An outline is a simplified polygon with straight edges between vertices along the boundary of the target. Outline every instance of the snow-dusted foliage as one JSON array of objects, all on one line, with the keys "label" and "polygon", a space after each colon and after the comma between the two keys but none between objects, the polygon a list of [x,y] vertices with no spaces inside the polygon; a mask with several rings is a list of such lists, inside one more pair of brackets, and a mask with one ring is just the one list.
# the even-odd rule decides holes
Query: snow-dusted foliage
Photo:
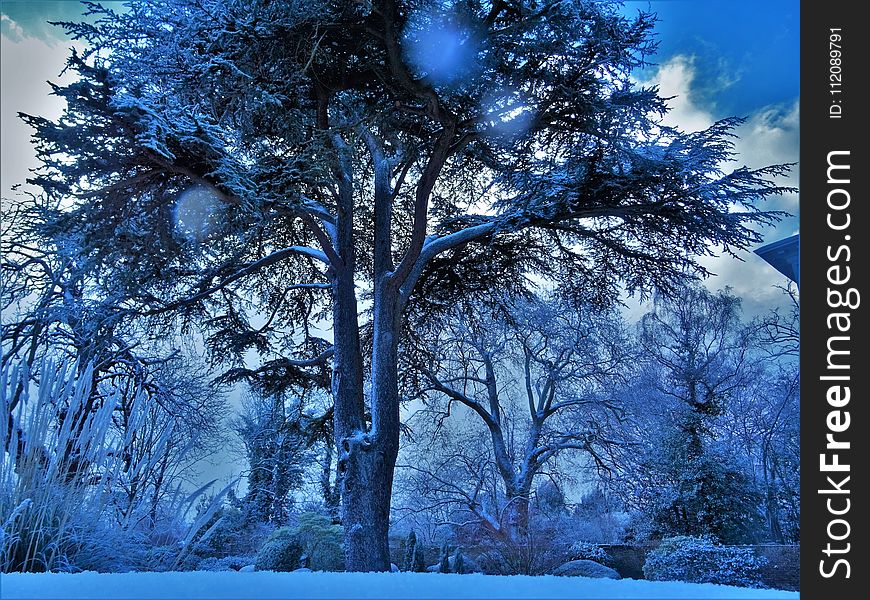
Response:
[{"label": "snow-dusted foliage", "polygon": [[651,527],[650,536],[711,534],[726,543],[750,543],[763,536],[762,497],[750,465],[730,444],[722,443],[732,403],[747,402],[753,393],[767,393],[750,385],[763,374],[763,362],[758,360],[753,328],[740,321],[739,300],[728,292],[713,293],[691,285],[673,299],[661,299],[639,324],[639,340],[642,347],[642,369],[633,384],[623,393],[632,414],[635,444],[624,454],[618,489],[627,504],[641,511]]},{"label": "snow-dusted foliage", "polygon": [[243,500],[249,519],[282,527],[288,523],[294,502],[293,491],[301,486],[306,443],[298,421],[288,417],[281,397],[264,398],[252,395],[244,402],[244,412],[237,421],[236,430],[244,445],[248,464],[247,493]]},{"label": "snow-dusted foliage", "polygon": [[[66,241],[67,263],[87,272],[94,294],[110,299],[109,308],[136,322],[182,323],[203,331],[214,360],[234,368],[230,375],[278,390],[332,390],[348,569],[389,570],[388,520],[394,467],[399,446],[399,347],[406,323],[442,313],[457,298],[528,292],[533,280],[568,282],[567,297],[606,305],[622,283],[628,291],[672,290],[688,274],[706,273],[696,259],[717,247],[732,254],[761,240],[751,226],[776,220],[755,203],[784,190],[770,180],[785,168],[721,170],[732,155],[731,137],[740,120],[727,119],[691,135],[659,125],[667,106],[654,89],[637,88],[631,76],[654,49],[650,13],[626,19],[611,2],[451,0],[430,11],[415,1],[134,0],[123,13],[89,4],[91,23],[65,25],[89,50],[69,56],[69,69],[80,78],[53,91],[68,103],[58,121],[28,115],[42,167],[31,180],[45,192],[37,222]],[[333,336],[322,336],[313,326],[325,323]],[[253,354],[262,358],[258,366],[241,364]],[[427,33],[442,41],[434,54]]]},{"label": "snow-dusted foliage", "polygon": [[643,568],[646,579],[664,581],[680,581],[698,583],[713,583],[746,587],[761,587],[760,571],[766,562],[764,558],[756,556],[752,548],[719,545],[708,537],[678,536],[664,539],[658,547],[649,553]]},{"label": "snow-dusted foliage", "polygon": [[202,571],[238,571],[255,563],[256,556],[244,555],[239,556],[228,556],[220,558],[206,558],[198,562],[195,570]]},{"label": "snow-dusted foliage", "polygon": [[[202,521],[189,524],[183,520],[198,495],[184,494],[178,481],[168,495],[140,475],[150,473],[173,452],[173,428],[154,430],[145,393],[125,399],[120,391],[108,397],[95,396],[92,386],[93,367],[45,362],[39,367],[40,379],[37,385],[18,385],[29,380],[26,369],[4,368],[0,373],[0,408],[6,416],[0,424],[0,446],[3,450],[0,472],[0,571],[122,571],[147,568],[161,569],[179,565]],[[135,439],[149,435],[147,454],[133,453]],[[117,423],[120,406],[127,406],[127,427],[119,428]]]},{"label": "snow-dusted foliage", "polygon": [[293,571],[303,566],[301,562],[304,554],[303,546],[296,535],[288,528],[280,528],[273,533],[257,553],[255,564],[255,569],[261,571]]},{"label": "snow-dusted foliage", "polygon": [[611,559],[604,548],[597,544],[581,541],[573,544],[569,548],[571,560],[590,560],[608,566],[611,564]]}]

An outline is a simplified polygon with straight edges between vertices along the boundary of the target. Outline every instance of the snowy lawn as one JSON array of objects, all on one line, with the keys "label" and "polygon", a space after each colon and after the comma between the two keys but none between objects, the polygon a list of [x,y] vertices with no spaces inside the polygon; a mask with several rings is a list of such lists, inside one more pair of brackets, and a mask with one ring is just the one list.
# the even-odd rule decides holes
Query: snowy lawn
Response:
[{"label": "snowy lawn", "polygon": [[299,573],[249,572],[175,572],[171,573],[77,574],[0,574],[0,596],[3,600],[24,599],[106,599],[119,600],[142,599],[264,599],[287,598],[322,599],[477,599],[490,598],[523,599],[541,598],[554,599],[691,599],[798,598],[799,593],[773,590],[761,590],[706,584],[545,576],[540,577],[404,573]]}]

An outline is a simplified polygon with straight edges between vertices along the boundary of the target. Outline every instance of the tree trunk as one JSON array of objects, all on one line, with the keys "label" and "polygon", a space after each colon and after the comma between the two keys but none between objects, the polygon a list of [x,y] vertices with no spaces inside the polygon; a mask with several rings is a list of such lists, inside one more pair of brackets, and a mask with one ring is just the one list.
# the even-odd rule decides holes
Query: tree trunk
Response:
[{"label": "tree trunk", "polygon": [[[364,416],[362,381],[362,360],[356,316],[356,303],[351,282],[336,286],[336,300],[343,298],[347,306],[343,311],[338,300],[334,311],[335,325],[335,372],[333,386],[335,401],[335,427],[340,456],[338,472],[341,481],[342,523],[344,528],[346,568],[350,571],[389,571],[391,563],[388,538],[392,483],[398,450],[399,418],[397,373],[400,312],[396,291],[385,276],[377,282],[374,303],[374,327],[371,394],[372,416],[371,430],[367,432]],[[355,353],[348,352],[345,346],[350,329],[354,334]]]},{"label": "tree trunk", "polygon": [[509,534],[512,542],[518,545],[527,545],[529,541],[529,499],[528,495],[519,494],[509,499],[510,505],[508,511],[508,522]]},{"label": "tree trunk", "polygon": [[390,562],[388,536],[391,493],[395,458],[390,462],[386,460],[386,453],[367,435],[342,440],[343,461],[342,492],[342,522],[345,534],[345,547],[346,569],[350,571],[390,571]]},{"label": "tree trunk", "polygon": [[345,531],[346,569],[353,571],[389,571],[391,563],[388,538],[392,483],[398,450],[399,424],[397,373],[398,312],[394,292],[382,290],[376,293],[372,366],[372,431],[358,430],[354,435],[342,437],[340,471],[342,479],[342,521]]}]

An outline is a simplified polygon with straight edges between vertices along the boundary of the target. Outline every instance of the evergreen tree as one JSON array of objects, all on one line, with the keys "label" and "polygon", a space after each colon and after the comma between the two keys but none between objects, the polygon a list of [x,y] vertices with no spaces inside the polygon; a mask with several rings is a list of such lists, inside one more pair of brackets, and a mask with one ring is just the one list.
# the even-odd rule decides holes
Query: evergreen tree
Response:
[{"label": "evergreen tree", "polygon": [[449,546],[446,540],[442,545],[439,558],[439,563],[438,572],[443,573],[450,573],[450,568],[449,559],[450,555]]},{"label": "evergreen tree", "polygon": [[422,542],[418,540],[415,547],[414,556],[413,571],[422,573],[427,571],[427,566],[425,556],[425,550]]},{"label": "evergreen tree", "polygon": [[415,531],[411,530],[406,540],[406,548],[403,566],[403,570],[407,572],[415,571],[417,547],[417,540]]},{"label": "evergreen tree", "polygon": [[456,573],[461,574],[465,572],[464,559],[461,547],[457,547],[454,555],[453,572]]}]

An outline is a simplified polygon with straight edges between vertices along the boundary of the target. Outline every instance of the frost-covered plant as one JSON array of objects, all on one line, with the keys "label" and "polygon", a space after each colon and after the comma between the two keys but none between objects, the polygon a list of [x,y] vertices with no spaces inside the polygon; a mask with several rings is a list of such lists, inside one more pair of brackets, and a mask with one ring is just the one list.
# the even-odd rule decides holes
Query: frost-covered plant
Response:
[{"label": "frost-covered plant", "polygon": [[276,530],[270,536],[258,553],[254,564],[257,571],[293,571],[300,567],[304,551],[303,546],[296,533],[289,528],[285,527]]},{"label": "frost-covered plant", "polygon": [[465,564],[464,557],[461,547],[457,547],[453,559],[454,557],[452,568],[453,572],[456,573],[461,574],[465,572]]},{"label": "frost-covered plant", "polygon": [[294,531],[296,536],[302,545],[308,560],[308,567],[316,571],[336,571],[344,569],[344,557],[342,544],[343,536],[343,528],[339,525],[333,524],[330,518],[321,514],[308,512],[299,516],[298,524]]},{"label": "frost-covered plant", "polygon": [[[256,549],[253,539],[257,534],[256,524],[250,523],[245,513],[234,506],[221,506],[207,522],[204,526],[204,531],[209,532],[207,536],[204,534],[197,539],[191,551],[198,556],[205,558],[216,558],[231,557],[235,555],[243,555]],[[203,510],[207,510],[210,502],[204,498]]]},{"label": "frost-covered plant", "polygon": [[760,571],[766,563],[766,558],[756,556],[751,548],[720,545],[709,537],[678,536],[664,539],[660,546],[649,553],[643,568],[645,578],[652,580],[682,581],[698,583],[713,583],[749,587],[763,587]]},{"label": "frost-covered plant", "polygon": [[[113,407],[111,401],[98,406],[88,406],[91,395],[90,368],[80,369],[63,365],[56,366],[46,361],[41,367],[41,378],[35,394],[31,394],[31,386],[18,384],[29,380],[22,369],[4,368],[0,376],[0,442],[4,451],[0,465],[0,524],[3,530],[0,563],[4,572],[14,571],[78,570],[79,558],[102,554],[99,549],[114,546],[113,531],[105,519],[110,510],[108,484],[120,475],[122,461],[115,455],[118,448],[108,437]],[[123,567],[124,560],[120,552],[115,552],[109,568]]]},{"label": "frost-covered plant", "polygon": [[196,568],[199,571],[239,571],[244,567],[255,563],[257,557],[253,556],[241,555],[243,556],[229,556],[221,558],[206,558],[199,562]]},{"label": "frost-covered plant", "polygon": [[603,548],[597,544],[583,541],[573,543],[569,549],[571,560],[590,560],[600,564],[610,566],[611,558]]},{"label": "frost-covered plant", "polygon": [[449,556],[449,544],[445,541],[441,548],[439,559],[438,568],[438,572],[443,573],[450,573]]},{"label": "frost-covered plant", "polygon": [[[162,459],[169,448],[172,430],[168,428],[153,436],[149,453],[134,458],[128,451],[131,439],[142,432],[147,420],[147,398],[140,394],[123,398],[119,389],[96,397],[92,392],[93,371],[91,366],[56,364],[46,359],[39,367],[38,384],[32,386],[25,368],[6,363],[0,373],[0,479],[0,571],[121,571],[146,568],[169,568],[184,557],[191,540],[204,521],[199,520],[191,526],[183,522],[183,516],[204,489],[187,496],[177,487],[174,496],[162,503],[130,484],[136,476]],[[150,550],[156,529],[141,526],[158,512],[160,506],[174,525],[161,550]],[[117,407],[122,401],[126,403],[129,426],[121,436],[113,426]]]}]

